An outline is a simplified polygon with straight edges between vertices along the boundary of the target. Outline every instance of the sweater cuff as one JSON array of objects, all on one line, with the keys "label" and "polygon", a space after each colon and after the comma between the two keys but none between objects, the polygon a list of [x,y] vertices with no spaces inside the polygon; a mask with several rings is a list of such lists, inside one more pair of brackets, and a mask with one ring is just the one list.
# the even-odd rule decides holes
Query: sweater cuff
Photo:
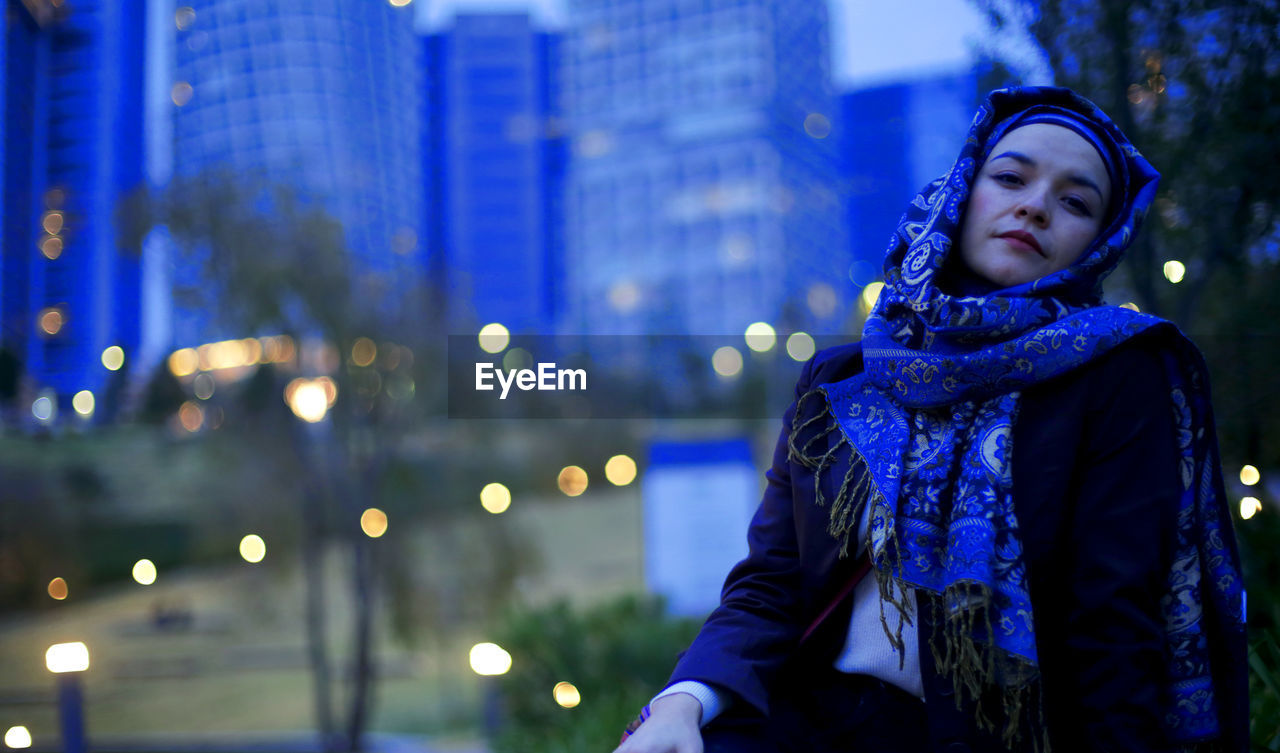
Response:
[{"label": "sweater cuff", "polygon": [[699,701],[702,708],[699,726],[704,727],[723,711],[729,700],[725,694],[708,685],[697,681],[687,680],[675,683],[665,689],[653,698],[650,703],[666,696],[678,693],[684,693],[692,696]]}]

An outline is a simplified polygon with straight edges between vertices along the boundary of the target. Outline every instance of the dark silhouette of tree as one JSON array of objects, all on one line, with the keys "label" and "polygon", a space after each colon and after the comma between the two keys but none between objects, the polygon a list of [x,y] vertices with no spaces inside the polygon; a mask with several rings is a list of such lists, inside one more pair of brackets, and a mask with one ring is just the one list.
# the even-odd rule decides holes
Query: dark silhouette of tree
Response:
[{"label": "dark silhouette of tree", "polygon": [[[1280,399],[1270,385],[1279,366],[1280,304],[1274,294],[1280,275],[1280,172],[1272,167],[1280,163],[1280,6],[1271,0],[1234,0],[1213,3],[1183,0],[1043,0],[1029,27],[1050,61],[1056,83],[1072,87],[1107,110],[1163,175],[1152,215],[1131,250],[1121,273],[1142,309],[1172,319],[1191,334],[1207,355],[1215,381],[1215,398],[1226,456],[1273,466],[1280,464]],[[995,28],[1016,36],[1028,17],[1016,11],[1026,5],[999,0],[975,0]],[[1175,260],[1186,266],[1185,279],[1172,285],[1163,274],[1164,263]]]},{"label": "dark silhouette of tree", "polygon": [[[337,385],[338,399],[323,426],[306,427],[280,409],[283,385],[274,370],[262,366],[243,389],[243,406],[256,412],[245,420],[247,442],[284,437],[294,456],[281,462],[302,469],[301,545],[307,586],[308,651],[313,674],[317,725],[327,749],[359,750],[369,718],[374,678],[372,623],[379,581],[372,540],[360,531],[360,513],[378,498],[380,471],[388,451],[389,436],[405,413],[405,402],[367,388],[368,382],[380,383],[376,364],[355,365],[348,355],[361,336],[379,343],[408,338],[407,332],[431,327],[421,314],[427,303],[417,277],[380,275],[354,259],[341,224],[326,210],[324,202],[263,178],[216,170],[175,179],[160,192],[139,191],[120,203],[121,244],[135,248],[152,228],[163,226],[180,253],[179,263],[200,273],[183,277],[199,281],[174,292],[182,306],[211,312],[218,325],[247,333],[274,332],[325,343],[320,352],[334,356],[300,368],[329,376]],[[351,654],[353,662],[345,720],[339,724],[334,708],[334,670],[329,648],[323,563],[326,541],[340,539],[352,554],[351,585],[354,604]],[[170,415],[183,390],[166,371],[154,379],[143,414],[153,419]]]},{"label": "dark silhouette of tree", "polygon": [[[1103,106],[1163,174],[1154,215],[1130,252],[1129,281],[1142,308],[1188,323],[1219,275],[1237,278],[1277,255],[1280,172],[1269,167],[1280,162],[1280,61],[1280,7],[1271,0],[1233,0],[1217,3],[1179,0],[1044,0],[1030,28],[1049,60],[1057,83],[1073,88]],[[1014,8],[1025,4],[977,0],[998,32],[1017,33]],[[1169,286],[1162,273],[1163,262],[1176,259],[1187,265],[1185,282]]]},{"label": "dark silhouette of tree", "polygon": [[2,345],[0,349],[0,408],[7,416],[14,412],[21,377],[23,369],[22,362],[17,353],[8,345]]},{"label": "dark silhouette of tree", "polygon": [[138,415],[139,420],[145,423],[159,425],[172,417],[186,399],[186,394],[177,378],[173,376],[167,365],[162,363],[155,368],[145,387]]}]

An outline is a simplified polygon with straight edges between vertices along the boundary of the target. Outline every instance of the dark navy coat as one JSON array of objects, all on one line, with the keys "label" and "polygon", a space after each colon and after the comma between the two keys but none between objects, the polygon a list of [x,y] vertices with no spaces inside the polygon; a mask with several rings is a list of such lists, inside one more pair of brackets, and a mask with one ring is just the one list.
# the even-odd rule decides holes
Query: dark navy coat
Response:
[{"label": "dark navy coat", "polygon": [[[1179,489],[1173,421],[1158,339],[1138,337],[1068,374],[1025,389],[1013,432],[1013,495],[1029,573],[1044,694],[1045,717],[1055,751],[1154,751],[1170,749],[1162,730],[1159,691],[1164,675],[1162,616],[1159,607],[1172,550]],[[796,404],[787,410],[762,502],[749,528],[749,555],[728,575],[720,603],[675,668],[670,681],[698,680],[733,693],[732,713],[767,714],[779,677],[806,661],[829,667],[846,638],[851,598],[830,613],[803,648],[799,638],[848,581],[854,557],[840,558],[836,540],[827,532],[829,509],[814,505],[814,474],[788,459],[787,443]],[[927,644],[931,628],[921,600],[920,654],[931,734],[936,751],[999,750],[995,743],[977,730],[972,712],[956,710],[950,680],[937,676]],[[797,399],[817,385],[844,380],[862,369],[861,349],[855,344],[822,351],[806,365],[796,387]],[[850,460],[847,447],[834,465],[823,472],[824,499],[833,500]],[[820,399],[805,400],[803,421],[822,408]],[[1237,705],[1231,714],[1248,713]]]}]

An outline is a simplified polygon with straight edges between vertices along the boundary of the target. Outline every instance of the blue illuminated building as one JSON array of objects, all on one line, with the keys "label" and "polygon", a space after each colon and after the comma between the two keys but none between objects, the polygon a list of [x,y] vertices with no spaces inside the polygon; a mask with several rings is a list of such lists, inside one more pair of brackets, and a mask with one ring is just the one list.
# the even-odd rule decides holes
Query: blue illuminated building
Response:
[{"label": "blue illuminated building", "polygon": [[444,300],[448,326],[455,333],[474,332],[486,323],[499,322],[513,332],[550,333],[561,309],[560,264],[563,254],[563,218],[562,199],[565,158],[558,108],[559,36],[534,29],[527,14],[458,15],[449,27],[426,36],[428,146],[423,151],[429,181],[428,196],[432,272]]},{"label": "blue illuminated building", "polygon": [[855,283],[864,284],[879,277],[887,245],[907,204],[927,183],[943,174],[957,158],[978,100],[978,75],[971,70],[945,74],[924,76],[859,89],[842,94],[840,140],[844,164],[846,210],[851,243]]},{"label": "blue illuminated building", "polygon": [[3,50],[4,145],[3,150],[3,288],[0,292],[4,345],[18,353],[26,376],[26,397],[45,397],[36,413],[54,418],[71,410],[71,397],[87,389],[96,399],[99,414],[115,410],[114,402],[101,403],[114,377],[101,361],[105,348],[119,345],[127,355],[135,352],[139,337],[139,258],[136,249],[121,248],[116,218],[118,200],[139,185],[142,178],[142,117],[144,0],[79,0],[74,3],[7,0]]},{"label": "blue illuminated building", "polygon": [[739,334],[752,322],[765,320],[781,331],[840,332],[853,297],[839,189],[835,139],[830,136],[838,105],[830,83],[826,0],[720,0],[693,4],[676,0],[570,0],[572,27],[565,41],[564,113],[572,136],[572,157],[566,181],[566,328],[567,332]]},{"label": "blue illuminated building", "polygon": [[[426,282],[421,149],[421,49],[410,9],[370,0],[347,0],[246,3],[241,0],[189,0],[170,15],[173,57],[172,91],[173,170],[178,176],[218,170],[291,187],[303,196],[319,200],[343,226],[352,258],[352,291],[360,299],[376,303],[388,318],[412,310],[403,303]],[[206,312],[179,309],[174,316],[174,342],[182,346],[253,333],[227,331]],[[196,265],[185,263],[174,270],[174,286],[202,285]]]}]

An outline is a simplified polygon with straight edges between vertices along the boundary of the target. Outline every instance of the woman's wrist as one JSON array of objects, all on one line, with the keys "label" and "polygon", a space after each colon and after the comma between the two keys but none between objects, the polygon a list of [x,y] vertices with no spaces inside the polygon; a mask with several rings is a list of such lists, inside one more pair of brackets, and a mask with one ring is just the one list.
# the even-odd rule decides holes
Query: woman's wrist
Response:
[{"label": "woman's wrist", "polygon": [[691,694],[683,692],[675,692],[655,699],[650,704],[651,715],[658,715],[669,716],[675,719],[686,721],[696,728],[700,724],[702,713],[702,706],[699,700]]}]

